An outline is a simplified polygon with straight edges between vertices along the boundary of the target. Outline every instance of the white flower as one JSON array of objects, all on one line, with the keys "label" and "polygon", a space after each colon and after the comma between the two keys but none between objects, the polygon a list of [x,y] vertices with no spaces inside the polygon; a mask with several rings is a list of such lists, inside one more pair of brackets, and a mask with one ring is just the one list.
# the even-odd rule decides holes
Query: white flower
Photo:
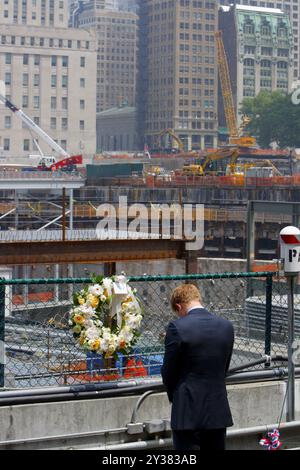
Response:
[{"label": "white flower", "polygon": [[106,300],[106,296],[102,294],[100,297],[100,300],[103,302],[107,301]]},{"label": "white flower", "polygon": [[108,295],[111,296],[112,294],[113,281],[109,278],[104,278],[102,282],[103,286],[103,288],[107,290]]},{"label": "white flower", "polygon": [[93,326],[93,327],[86,329],[85,335],[88,340],[94,340],[99,338],[99,333],[98,329]]},{"label": "white flower", "polygon": [[104,290],[103,287],[98,284],[96,284],[91,286],[90,286],[88,290],[89,294],[92,294],[94,296],[100,296],[102,295]]}]

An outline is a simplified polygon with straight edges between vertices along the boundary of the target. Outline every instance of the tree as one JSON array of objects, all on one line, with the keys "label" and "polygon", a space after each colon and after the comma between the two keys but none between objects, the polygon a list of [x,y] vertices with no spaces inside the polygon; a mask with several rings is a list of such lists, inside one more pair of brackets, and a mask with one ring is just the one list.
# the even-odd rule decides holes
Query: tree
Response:
[{"label": "tree", "polygon": [[291,147],[300,147],[300,105],[293,104],[291,94],[286,94],[280,91],[268,92],[270,91],[262,91],[254,98],[245,98],[242,103],[240,110],[241,114],[246,114],[251,120],[245,129],[246,132],[256,136],[259,145],[263,147],[269,147],[271,142],[276,142],[280,148]]}]

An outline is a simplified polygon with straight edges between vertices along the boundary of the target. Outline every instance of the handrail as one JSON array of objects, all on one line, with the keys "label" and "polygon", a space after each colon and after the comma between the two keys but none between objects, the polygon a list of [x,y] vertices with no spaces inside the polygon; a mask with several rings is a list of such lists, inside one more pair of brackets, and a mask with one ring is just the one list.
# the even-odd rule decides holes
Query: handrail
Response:
[{"label": "handrail", "polygon": [[[267,277],[269,278],[278,275],[278,272],[270,272],[236,272],[218,273],[196,274],[168,275],[154,275],[132,276],[128,278],[130,282],[150,282],[186,280],[192,280],[229,279],[258,278]],[[56,278],[16,279],[8,279],[0,278],[0,285],[27,285],[50,284],[74,284],[91,283],[93,282],[91,278]]]}]

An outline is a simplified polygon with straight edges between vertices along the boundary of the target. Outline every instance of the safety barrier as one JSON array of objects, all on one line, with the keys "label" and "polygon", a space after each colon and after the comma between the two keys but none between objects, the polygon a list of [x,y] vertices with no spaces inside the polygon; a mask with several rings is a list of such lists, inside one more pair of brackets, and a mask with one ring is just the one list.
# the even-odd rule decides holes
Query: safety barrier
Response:
[{"label": "safety barrier", "polygon": [[[169,321],[176,317],[169,307],[169,300],[172,289],[180,283],[192,282],[197,284],[202,295],[205,306],[214,313],[232,321],[235,329],[235,343],[231,366],[236,367],[261,359],[262,355],[280,354],[285,356],[287,348],[287,298],[285,281],[272,272],[258,273],[229,273],[219,274],[167,276],[152,276],[130,277],[130,284],[136,288],[143,307],[144,314],[141,335],[131,354],[127,356],[119,355],[115,365],[115,378],[122,380],[150,375],[159,375],[164,351],[164,339],[165,329]],[[74,292],[79,290],[86,284],[91,284],[91,279],[40,279],[0,280],[0,354],[2,349],[2,358],[0,366],[0,386],[24,388],[31,386],[44,386],[74,384],[105,380],[105,366],[101,357],[94,354],[87,354],[77,346],[68,325],[68,318]],[[296,336],[300,337],[300,309],[296,308]],[[264,364],[257,364],[254,368],[264,368]]]}]

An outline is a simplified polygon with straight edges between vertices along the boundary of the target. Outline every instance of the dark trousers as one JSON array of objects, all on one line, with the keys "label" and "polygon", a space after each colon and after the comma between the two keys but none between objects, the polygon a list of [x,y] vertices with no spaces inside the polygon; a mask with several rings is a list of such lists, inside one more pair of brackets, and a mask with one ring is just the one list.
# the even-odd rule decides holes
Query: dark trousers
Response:
[{"label": "dark trousers", "polygon": [[196,450],[221,450],[225,450],[226,428],[220,429],[214,429],[192,430],[173,430],[173,439],[174,449],[179,451]]}]

